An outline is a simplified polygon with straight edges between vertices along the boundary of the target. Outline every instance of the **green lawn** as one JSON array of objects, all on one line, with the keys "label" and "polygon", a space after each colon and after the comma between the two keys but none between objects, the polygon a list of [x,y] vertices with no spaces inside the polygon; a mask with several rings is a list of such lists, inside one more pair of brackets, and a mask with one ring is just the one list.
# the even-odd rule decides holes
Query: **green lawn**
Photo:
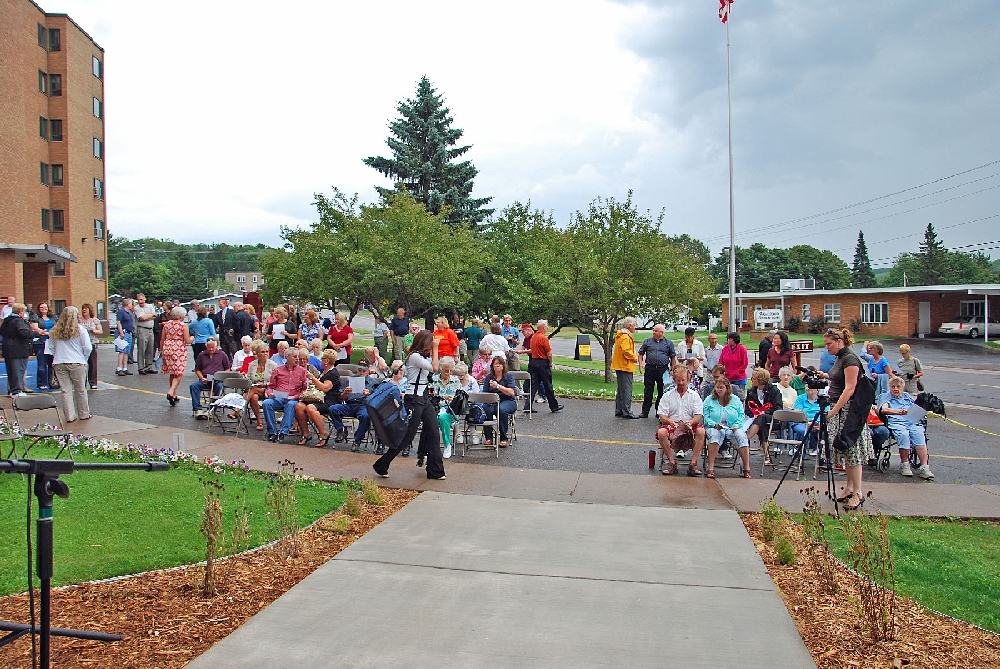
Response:
[{"label": "green lawn", "polygon": [[[69,499],[55,498],[54,505],[55,574],[53,585],[63,585],[197,562],[205,559],[205,541],[199,530],[205,495],[198,477],[222,482],[226,488],[223,499],[224,523],[227,534],[233,523],[234,497],[246,491],[247,506],[254,510],[251,519],[251,542],[255,546],[269,542],[264,498],[268,482],[266,475],[230,472],[218,474],[203,465],[181,464],[166,472],[110,471],[82,471],[63,477],[71,491]],[[0,596],[26,591],[25,503],[28,483],[21,475],[4,474],[0,476],[0,504],[7,511],[0,518]],[[315,481],[299,481],[296,485],[298,520],[303,527],[342,505],[346,492],[338,485]],[[36,446],[30,453],[33,458],[54,457],[57,451]],[[87,452],[77,454],[76,461],[107,461],[108,457],[94,457]],[[38,505],[32,495],[32,534]]]},{"label": "green lawn", "polygon": [[[889,532],[897,582],[897,591],[930,608],[996,632],[1000,632],[1000,525],[986,522],[904,518],[892,518],[889,522]],[[846,558],[845,541],[842,533],[834,523],[827,533],[836,554],[841,560]]]}]

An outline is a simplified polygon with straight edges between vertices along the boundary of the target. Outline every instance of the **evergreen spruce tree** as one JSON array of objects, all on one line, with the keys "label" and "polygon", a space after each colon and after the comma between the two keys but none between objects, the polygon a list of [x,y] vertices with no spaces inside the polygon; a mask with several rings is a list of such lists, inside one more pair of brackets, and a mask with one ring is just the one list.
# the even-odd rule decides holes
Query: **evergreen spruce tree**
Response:
[{"label": "evergreen spruce tree", "polygon": [[456,145],[463,135],[463,130],[450,127],[454,119],[427,77],[423,76],[418,83],[415,98],[402,101],[396,106],[401,116],[390,123],[391,136],[386,140],[393,157],[368,157],[362,162],[394,180],[395,189],[376,188],[385,197],[404,189],[417,201],[423,203],[431,214],[437,215],[443,205],[453,207],[445,221],[452,226],[464,223],[478,224],[491,215],[494,210],[482,208],[493,198],[472,198],[473,181],[478,172],[470,161],[454,162],[472,147]]},{"label": "evergreen spruce tree", "polygon": [[918,276],[916,278],[920,285],[944,285],[956,283],[952,270],[951,253],[938,239],[936,232],[932,223],[928,223],[923,240],[919,246],[919,251],[916,255]]},{"label": "evergreen spruce tree", "polygon": [[851,274],[851,284],[853,288],[870,288],[876,286],[876,279],[872,268],[866,243],[864,239],[863,231],[859,231],[858,239],[855,252]]}]

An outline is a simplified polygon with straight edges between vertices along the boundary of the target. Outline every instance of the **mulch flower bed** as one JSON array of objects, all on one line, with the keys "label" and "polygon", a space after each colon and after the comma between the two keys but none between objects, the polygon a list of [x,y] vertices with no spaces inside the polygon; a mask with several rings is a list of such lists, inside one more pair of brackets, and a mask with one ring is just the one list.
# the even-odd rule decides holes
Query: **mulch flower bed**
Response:
[{"label": "mulch flower bed", "polygon": [[896,640],[873,644],[862,624],[855,602],[858,595],[854,574],[838,561],[833,564],[841,591],[831,596],[823,589],[821,577],[806,557],[808,542],[800,526],[789,521],[786,533],[796,549],[797,564],[790,566],[780,564],[773,545],[765,541],[761,514],[744,514],[742,519],[809,651],[819,668],[874,667],[1000,667],[1000,637],[966,623],[933,613],[911,600],[900,597],[896,599],[897,631]]},{"label": "mulch flower bed", "polygon": [[[419,494],[413,491],[382,489],[383,506],[362,505],[361,516],[352,519],[347,531],[339,534],[332,525],[333,513],[300,533],[301,551],[296,559],[283,559],[274,546],[217,562],[219,595],[205,598],[199,591],[204,568],[200,565],[133,576],[114,581],[84,584],[54,591],[52,599],[52,626],[124,634],[123,641],[107,643],[52,637],[52,665],[59,667],[182,667],[228,634]],[[0,650],[0,667],[31,667],[31,642],[27,635]],[[29,614],[27,594],[0,599],[0,619],[28,623]]]}]

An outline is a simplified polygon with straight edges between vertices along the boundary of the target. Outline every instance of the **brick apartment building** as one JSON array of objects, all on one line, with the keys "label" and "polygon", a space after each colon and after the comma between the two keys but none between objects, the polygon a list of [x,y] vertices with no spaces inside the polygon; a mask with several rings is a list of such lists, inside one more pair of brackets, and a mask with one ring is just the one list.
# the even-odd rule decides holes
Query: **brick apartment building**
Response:
[{"label": "brick apartment building", "polygon": [[5,187],[0,203],[0,296],[14,295],[18,301],[35,304],[45,301],[58,312],[66,305],[94,304],[98,316],[106,319],[107,275],[104,140],[104,50],[67,15],[48,13],[29,0],[0,0],[0,49],[4,62],[0,72],[0,182]]},{"label": "brick apartment building", "polygon": [[[754,315],[757,310],[780,310],[783,302],[786,325],[790,317],[798,317],[804,324],[800,331],[804,332],[811,318],[825,316],[829,325],[847,327],[856,319],[861,325],[860,335],[866,337],[936,334],[942,323],[960,315],[983,315],[986,307],[984,292],[989,291],[989,317],[1000,316],[1000,284],[974,284],[831,290],[798,290],[786,292],[737,293],[737,321],[742,329],[762,329],[782,326],[778,322],[754,323]],[[722,294],[722,322],[728,323],[728,294]]]},{"label": "brick apartment building", "polygon": [[251,292],[256,292],[263,289],[265,284],[263,275],[259,272],[226,272],[224,276],[225,282],[232,284],[240,291],[244,293]]}]

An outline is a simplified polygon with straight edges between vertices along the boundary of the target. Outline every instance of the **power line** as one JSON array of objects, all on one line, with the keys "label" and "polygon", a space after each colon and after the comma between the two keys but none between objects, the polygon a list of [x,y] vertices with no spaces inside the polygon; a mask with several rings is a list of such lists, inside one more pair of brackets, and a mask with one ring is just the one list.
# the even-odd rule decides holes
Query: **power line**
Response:
[{"label": "power line", "polygon": [[[770,226],[769,229],[780,228],[847,210],[899,195],[928,186],[995,165],[1000,164],[1000,160],[996,160],[943,177],[914,186],[909,187],[898,191],[822,212],[790,220]],[[956,188],[996,176],[995,174],[988,177],[984,177],[952,188]],[[715,236],[704,241],[717,241],[728,236]],[[909,201],[910,200],[904,200],[899,203]]]}]

